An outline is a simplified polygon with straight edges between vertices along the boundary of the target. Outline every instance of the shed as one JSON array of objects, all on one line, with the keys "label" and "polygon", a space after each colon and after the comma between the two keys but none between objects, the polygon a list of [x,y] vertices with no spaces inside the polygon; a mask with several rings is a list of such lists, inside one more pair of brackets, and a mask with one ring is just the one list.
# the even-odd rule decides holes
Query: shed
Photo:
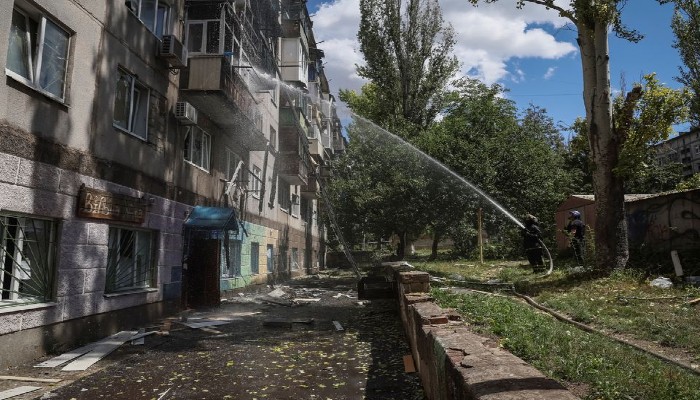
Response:
[{"label": "shed", "polygon": [[[556,233],[557,250],[563,250],[569,247],[569,240],[563,231],[568,223],[568,217],[569,211],[576,210],[580,212],[582,221],[589,227],[594,227],[596,221],[595,200],[595,196],[590,194],[576,194],[571,196],[559,205],[555,213]],[[624,200],[626,205],[630,202],[650,197],[657,196],[652,194],[626,194]]]}]

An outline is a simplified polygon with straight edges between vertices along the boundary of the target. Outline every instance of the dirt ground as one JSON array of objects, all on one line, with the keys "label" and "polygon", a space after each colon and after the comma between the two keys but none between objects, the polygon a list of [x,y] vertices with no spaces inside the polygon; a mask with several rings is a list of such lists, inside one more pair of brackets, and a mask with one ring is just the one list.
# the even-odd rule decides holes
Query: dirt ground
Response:
[{"label": "dirt ground", "polygon": [[[0,381],[0,390],[21,386],[42,386],[41,390],[11,398],[15,400],[34,399],[151,399],[155,400],[178,399],[319,399],[323,400],[366,399],[382,399],[421,400],[424,396],[417,374],[405,372],[403,357],[410,352],[394,300],[358,301],[355,276],[322,274],[288,282],[275,288],[266,288],[257,293],[241,293],[214,309],[190,311],[179,318],[173,318],[170,334],[166,336],[153,335],[146,337],[144,346],[124,344],[119,349],[84,372],[63,372],[60,368],[44,369],[21,366],[1,374],[63,379],[61,383],[53,385],[31,382]],[[204,329],[192,329],[177,323],[183,317],[193,323],[201,318],[233,320],[232,322]]]}]

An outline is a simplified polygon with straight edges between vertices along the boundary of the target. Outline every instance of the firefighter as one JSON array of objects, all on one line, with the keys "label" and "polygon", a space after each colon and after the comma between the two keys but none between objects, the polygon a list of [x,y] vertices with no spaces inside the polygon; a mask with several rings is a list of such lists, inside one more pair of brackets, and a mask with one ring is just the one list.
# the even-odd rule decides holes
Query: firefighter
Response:
[{"label": "firefighter", "polygon": [[523,244],[529,263],[533,267],[533,272],[537,272],[543,270],[544,266],[543,257],[543,250],[541,242],[542,234],[536,217],[530,214],[526,214],[524,221],[524,226],[521,231],[523,239]]}]

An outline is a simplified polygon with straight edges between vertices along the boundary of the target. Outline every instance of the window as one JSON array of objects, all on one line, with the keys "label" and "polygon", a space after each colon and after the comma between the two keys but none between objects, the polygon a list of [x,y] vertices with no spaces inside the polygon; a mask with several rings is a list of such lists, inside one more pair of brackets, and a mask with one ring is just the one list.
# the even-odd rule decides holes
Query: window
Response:
[{"label": "window", "polygon": [[291,270],[298,270],[299,268],[298,255],[298,249],[296,248],[292,248],[291,253]]},{"label": "window", "polygon": [[290,192],[290,188],[289,184],[282,180],[280,180],[278,190],[278,203],[281,209],[288,212],[290,209],[291,205]]},{"label": "window", "polygon": [[160,38],[169,31],[170,12],[170,8],[167,4],[160,0],[127,0],[125,4],[126,4],[130,11],[134,13],[144,24],[147,28],[159,38]]},{"label": "window", "polygon": [[259,273],[259,243],[255,242],[251,242],[251,252],[250,256],[251,262],[251,271],[254,275]]},{"label": "window", "polygon": [[294,186],[294,192],[291,196],[291,212],[293,216],[297,216],[298,217],[300,213],[300,197],[298,193],[299,191],[299,186]]},{"label": "window", "polygon": [[51,301],[54,295],[56,234],[56,224],[52,221],[19,216],[0,215],[0,306],[22,303],[33,303]]},{"label": "window", "polygon": [[303,197],[300,200],[300,214],[302,221],[307,222],[307,223],[311,222],[310,216],[311,214],[311,207],[312,203],[307,199]]},{"label": "window", "polygon": [[152,257],[152,235],[150,231],[135,230],[124,228],[110,227],[109,232],[107,273],[105,293],[109,293],[153,287],[155,280],[155,267]]},{"label": "window", "polygon": [[241,240],[228,239],[228,249],[225,244],[226,240],[222,245],[221,257],[222,277],[227,278],[231,278],[241,276]]},{"label": "window", "polygon": [[252,171],[252,176],[250,181],[251,185],[250,189],[254,198],[260,198],[261,186],[262,188],[261,172],[262,172],[260,168],[254,165]]},{"label": "window", "polygon": [[117,74],[116,90],[115,94],[114,107],[113,126],[132,134],[144,140],[148,140],[148,112],[150,91],[144,84],[137,80],[135,76],[120,68]]},{"label": "window", "polygon": [[190,21],[187,25],[187,47],[190,54],[223,54],[222,39],[222,33],[219,20],[206,20],[204,21]]},{"label": "window", "polygon": [[239,169],[238,166],[243,159],[231,150],[227,148],[226,150],[227,164],[226,175],[226,179],[230,181],[234,179],[233,174],[235,173],[238,167],[238,175],[235,179],[238,183],[242,182],[244,179],[244,173],[245,169],[242,164]]},{"label": "window", "polygon": [[208,172],[210,167],[210,162],[211,140],[210,135],[205,132],[196,126],[187,126],[186,130],[184,148],[184,157],[185,161],[203,169]]},{"label": "window", "polygon": [[266,251],[267,265],[267,271],[270,272],[274,272],[275,267],[274,266],[274,246],[268,243]]},{"label": "window", "polygon": [[14,79],[27,85],[62,102],[65,100],[66,75],[69,56],[70,34],[42,14],[30,14],[15,7],[13,10],[7,56],[6,74]]},{"label": "window", "polygon": [[271,125],[270,128],[270,133],[269,138],[270,144],[275,151],[277,148],[277,132]]}]

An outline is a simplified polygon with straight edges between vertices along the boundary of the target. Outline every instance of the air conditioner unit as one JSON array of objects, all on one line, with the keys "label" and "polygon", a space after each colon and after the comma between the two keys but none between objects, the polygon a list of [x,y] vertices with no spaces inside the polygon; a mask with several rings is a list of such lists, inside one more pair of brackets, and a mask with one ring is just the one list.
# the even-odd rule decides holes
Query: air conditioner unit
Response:
[{"label": "air conditioner unit", "polygon": [[167,60],[171,68],[181,69],[187,67],[188,53],[187,48],[173,35],[164,35],[160,46],[158,56]]},{"label": "air conditioner unit", "polygon": [[189,103],[185,101],[177,101],[175,108],[175,118],[179,121],[181,125],[197,125],[197,111],[194,106]]}]

